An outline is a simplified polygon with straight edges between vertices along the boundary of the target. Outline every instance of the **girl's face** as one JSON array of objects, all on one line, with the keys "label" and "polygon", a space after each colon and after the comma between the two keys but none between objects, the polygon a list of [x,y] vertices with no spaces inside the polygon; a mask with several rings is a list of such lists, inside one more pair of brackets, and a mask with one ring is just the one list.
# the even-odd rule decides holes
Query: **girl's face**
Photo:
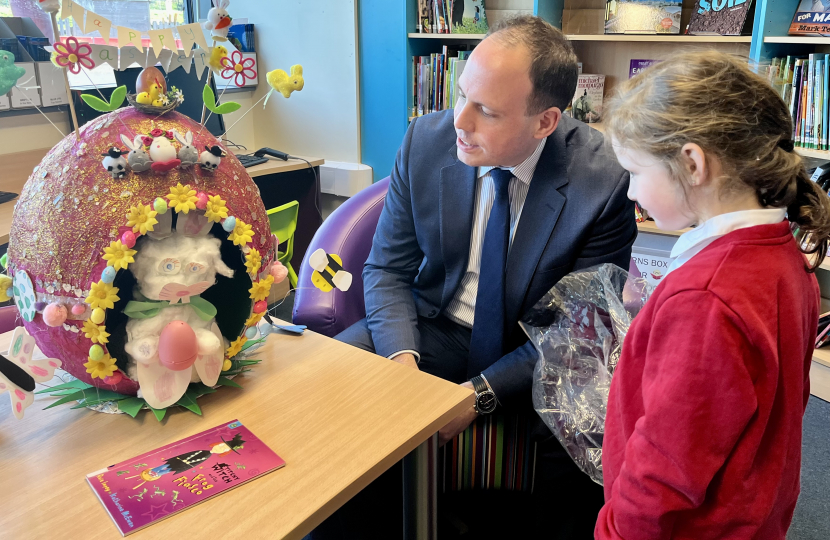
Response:
[{"label": "girl's face", "polygon": [[690,210],[683,190],[678,181],[672,178],[668,168],[655,157],[647,153],[622,146],[614,139],[613,148],[620,165],[630,173],[630,184],[628,192],[628,198],[639,203],[655,221],[658,228],[665,230],[679,230],[690,226],[698,221]]}]

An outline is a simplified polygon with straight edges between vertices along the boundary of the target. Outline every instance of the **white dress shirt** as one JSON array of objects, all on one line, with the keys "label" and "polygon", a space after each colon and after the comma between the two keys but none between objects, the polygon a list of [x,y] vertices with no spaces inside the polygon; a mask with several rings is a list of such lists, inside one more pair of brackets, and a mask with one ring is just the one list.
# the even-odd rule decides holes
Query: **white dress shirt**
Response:
[{"label": "white dress shirt", "polygon": [[[475,214],[471,233],[468,265],[459,287],[444,313],[451,320],[468,328],[473,328],[475,306],[484,236],[495,196],[494,183],[489,172],[495,168],[503,168],[510,171],[514,176],[510,181],[508,188],[510,204],[510,242],[511,246],[532,178],[547,139],[541,140],[533,153],[521,163],[513,167],[478,167],[474,201]],[[403,350],[390,355],[389,359],[404,353],[411,353],[419,360],[419,352],[411,350]]]},{"label": "white dress shirt", "polygon": [[760,225],[766,225],[779,223],[784,220],[787,211],[781,207],[772,209],[762,209],[738,211],[719,215],[709,219],[700,226],[680,236],[671,251],[672,262],[669,266],[666,275],[677,269],[717,239],[733,231]]}]

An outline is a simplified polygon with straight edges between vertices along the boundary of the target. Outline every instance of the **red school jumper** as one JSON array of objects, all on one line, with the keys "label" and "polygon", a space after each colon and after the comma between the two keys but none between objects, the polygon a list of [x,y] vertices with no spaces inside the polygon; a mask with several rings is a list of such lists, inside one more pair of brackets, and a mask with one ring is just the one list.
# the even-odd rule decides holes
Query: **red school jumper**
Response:
[{"label": "red school jumper", "polygon": [[665,278],[632,323],[610,389],[603,447],[603,470],[605,501],[594,532],[597,539],[731,539],[785,539],[800,489],[802,419],[809,397],[809,372],[820,306],[817,280],[809,274],[787,222],[738,229],[718,239]]}]

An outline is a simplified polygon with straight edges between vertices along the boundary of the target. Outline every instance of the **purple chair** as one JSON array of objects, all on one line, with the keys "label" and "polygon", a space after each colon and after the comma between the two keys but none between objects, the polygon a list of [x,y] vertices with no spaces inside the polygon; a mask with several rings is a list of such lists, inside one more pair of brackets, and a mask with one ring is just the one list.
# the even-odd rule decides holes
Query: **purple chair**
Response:
[{"label": "purple chair", "polygon": [[[388,177],[352,196],[326,219],[311,241],[298,272],[298,282],[293,311],[293,323],[307,326],[311,330],[330,337],[335,336],[365,316],[362,275],[363,267],[371,249],[374,235],[390,182]],[[337,254],[342,258],[344,269],[352,274],[353,282],[348,292],[344,293],[336,289],[330,292],[323,292],[314,287],[311,281],[312,269],[307,261],[312,253],[321,248],[330,254]]]}]

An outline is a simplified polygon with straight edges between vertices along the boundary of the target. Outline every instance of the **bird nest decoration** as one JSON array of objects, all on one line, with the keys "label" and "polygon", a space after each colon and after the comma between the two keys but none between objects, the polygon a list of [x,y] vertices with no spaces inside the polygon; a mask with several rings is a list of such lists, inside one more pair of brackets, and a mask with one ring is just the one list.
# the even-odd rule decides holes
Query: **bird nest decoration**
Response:
[{"label": "bird nest decoration", "polygon": [[227,377],[239,373],[257,360],[246,360],[239,354],[257,340],[256,326],[267,311],[267,299],[272,284],[285,276],[276,256],[276,245],[258,189],[241,164],[216,137],[188,117],[172,111],[160,117],[148,115],[136,106],[114,110],[90,122],[58,143],[35,169],[21,193],[12,222],[6,269],[25,329],[46,356],[60,360],[61,367],[78,380],[53,388],[63,396],[56,404],[81,399],[87,404],[116,400],[121,410],[134,416],[141,408],[150,407],[160,419],[168,406],[180,405],[200,413],[194,399],[222,385],[239,386]]},{"label": "bird nest decoration", "polygon": [[183,94],[175,87],[168,89],[164,75],[159,69],[151,66],[141,71],[136,82],[136,94],[126,94],[128,103],[143,113],[156,116],[165,114],[173,110],[185,100]]}]

